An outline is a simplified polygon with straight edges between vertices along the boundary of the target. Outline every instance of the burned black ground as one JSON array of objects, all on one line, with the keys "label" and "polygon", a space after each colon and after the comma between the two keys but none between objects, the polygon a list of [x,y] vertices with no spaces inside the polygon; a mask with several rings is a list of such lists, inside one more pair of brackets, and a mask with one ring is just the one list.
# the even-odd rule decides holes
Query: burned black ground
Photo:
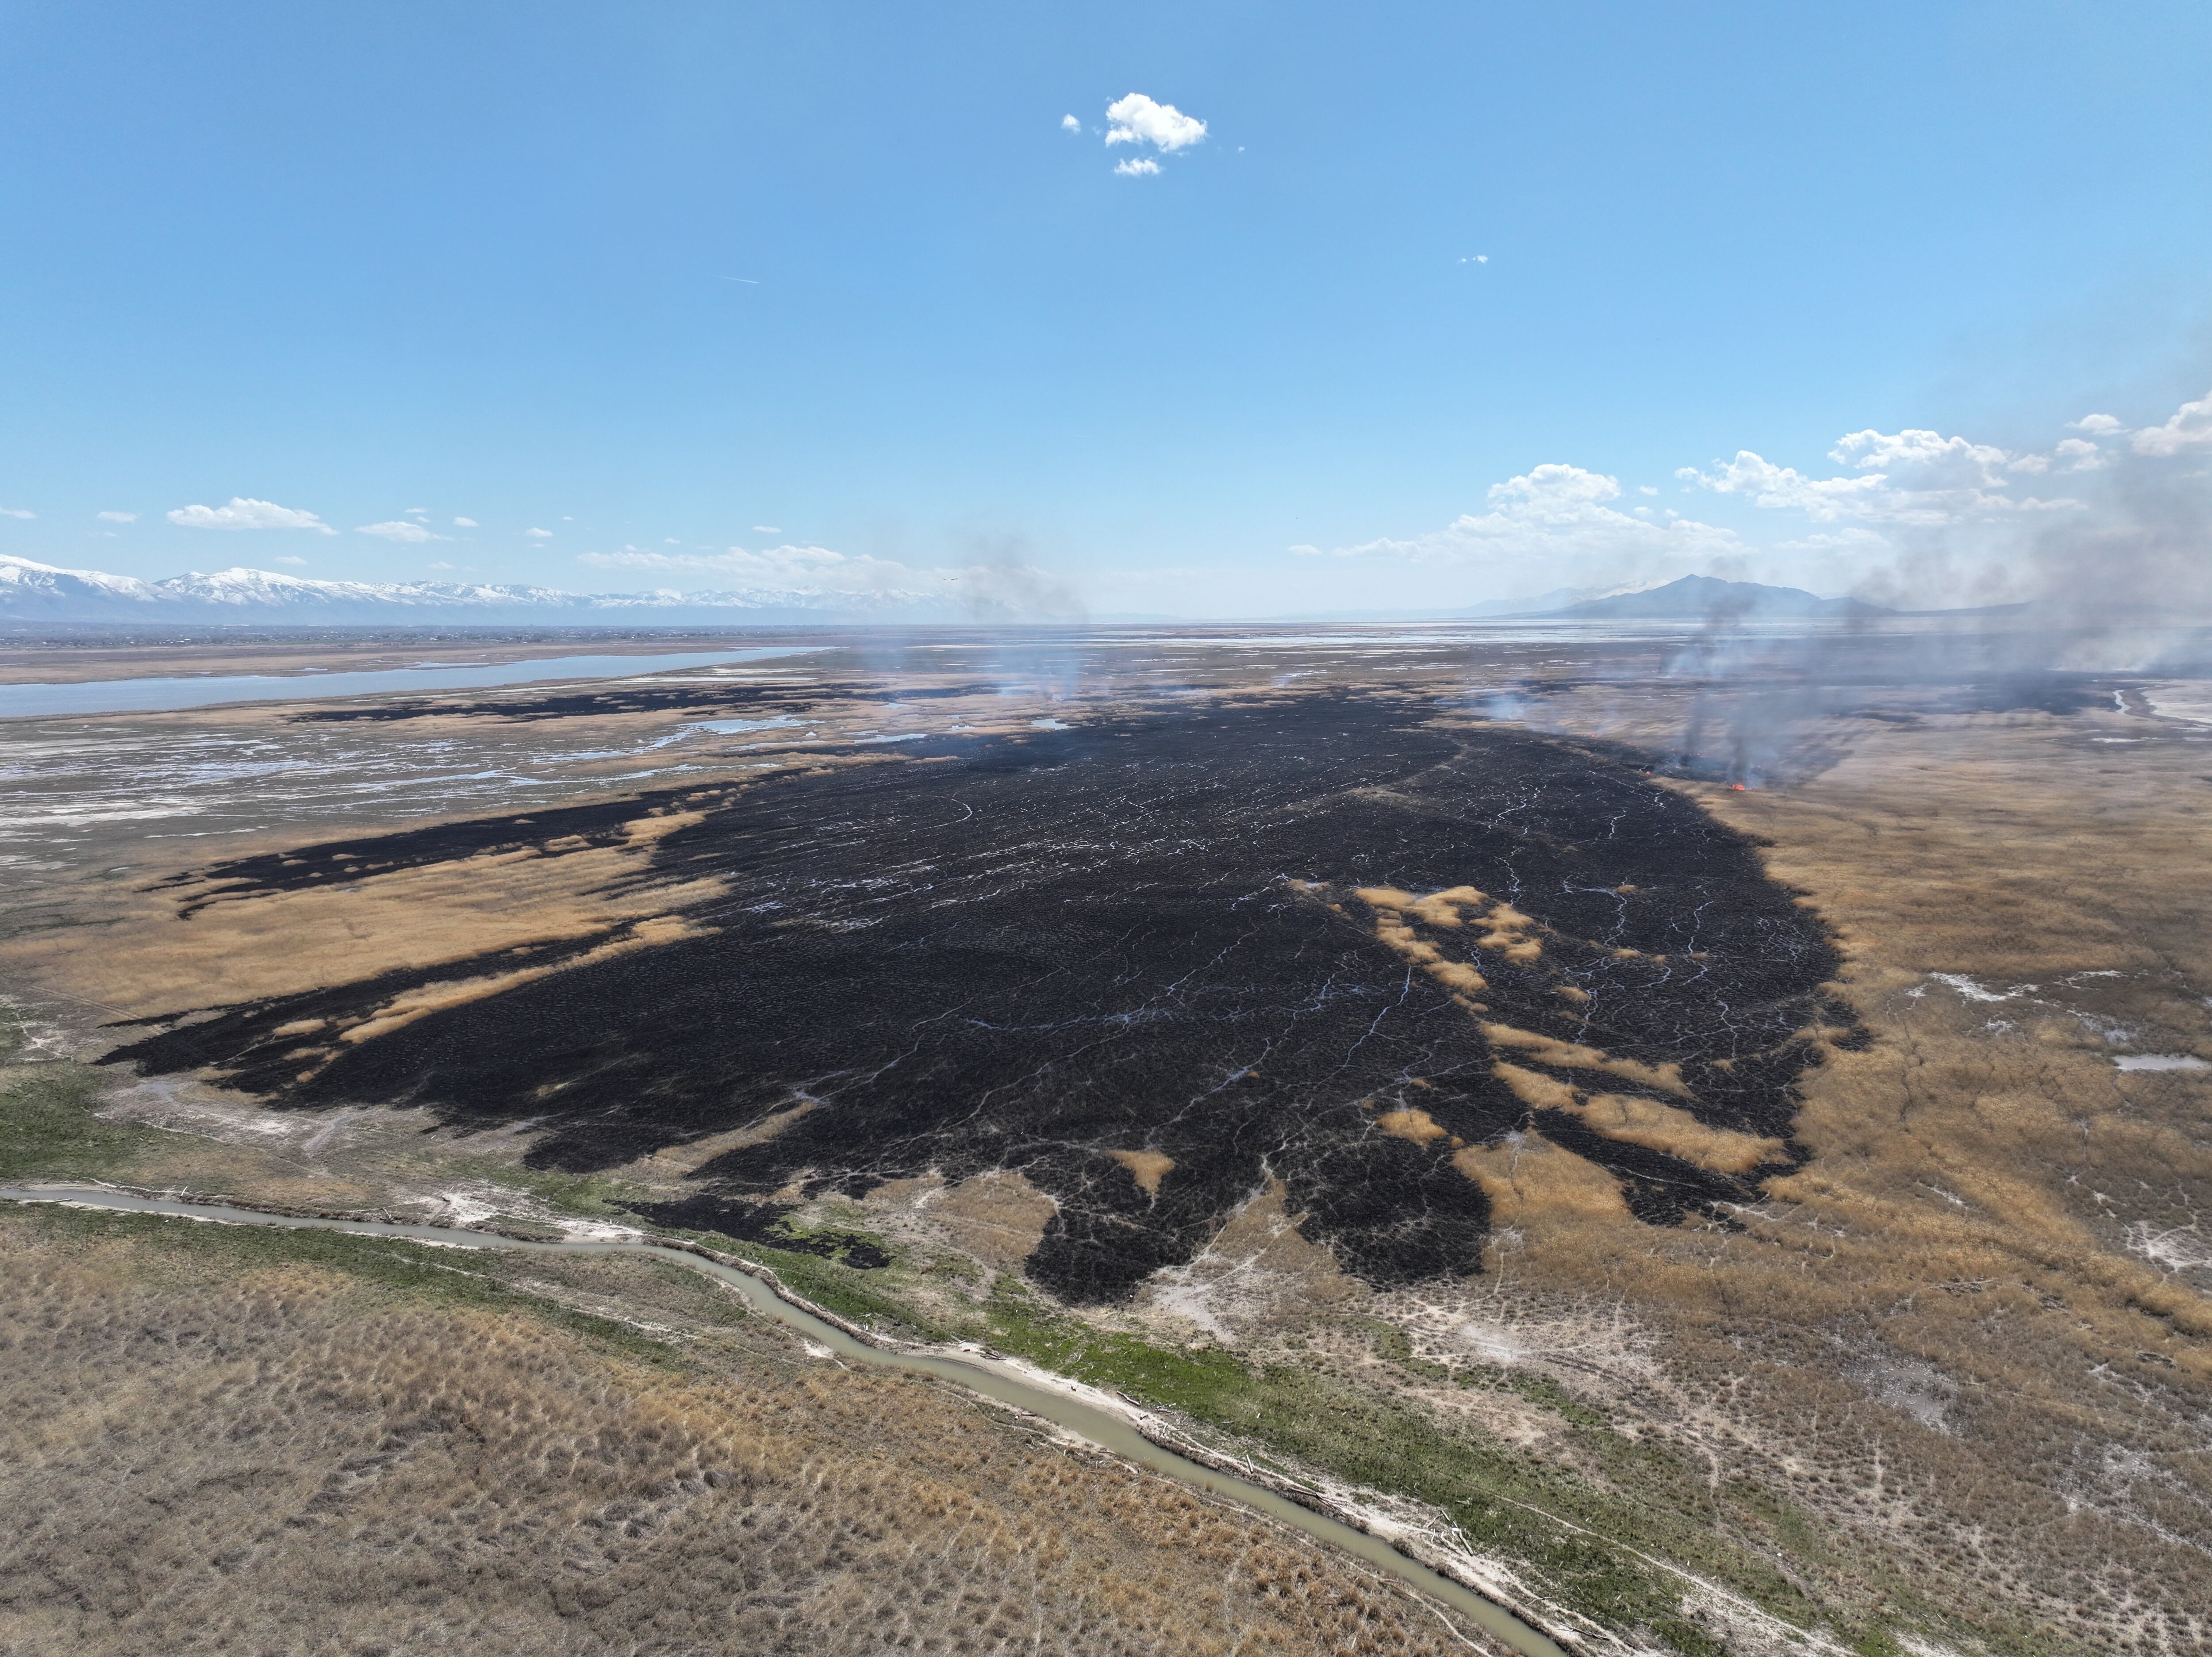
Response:
[{"label": "burned black ground", "polygon": [[799,686],[767,684],[629,685],[617,689],[565,691],[461,700],[449,698],[349,705],[306,710],[284,716],[295,724],[389,723],[432,718],[492,718],[512,722],[539,722],[589,716],[725,712],[795,715],[807,713],[826,702],[846,701],[890,705],[991,694],[997,687],[988,684],[907,688],[890,693],[873,684],[811,683]]},{"label": "burned black ground", "polygon": [[[1183,1261],[1270,1175],[1285,1180],[1306,1235],[1376,1284],[1477,1270],[1490,1218],[1481,1187],[1452,1165],[1455,1148],[1532,1129],[1609,1170],[1641,1218],[1665,1224],[1744,1199],[1787,1161],[1735,1177],[1598,1135],[1562,1112],[1534,1113],[1494,1073],[1486,1022],[1681,1071],[1687,1108],[1709,1126],[1787,1139],[1813,1027],[1850,1022],[1820,991],[1838,960],[1818,921],[1763,873],[1754,847],[1621,756],[1504,728],[1440,722],[1431,703],[1388,692],[1278,696],[1127,715],[1017,737],[931,739],[875,765],[419,829],[202,871],[195,902],[361,878],[514,845],[598,844],[647,809],[701,813],[651,849],[656,878],[717,877],[725,895],[684,912],[706,933],[543,977],[420,1017],[303,1072],[286,1024],[358,1022],[410,988],[514,970],[512,954],[178,1017],[111,1055],[152,1073],[213,1067],[276,1104],[413,1103],[461,1126],[530,1120],[544,1131],[532,1158],[559,1169],[594,1170],[805,1104],[781,1132],[702,1167],[700,1192],[759,1225],[772,1193],[865,1192],[890,1179],[1017,1168],[1059,1205],[1029,1271],[1072,1301],[1118,1299],[1157,1267]],[[1488,981],[1479,1012],[1382,942],[1358,889],[1464,887],[1507,900],[1540,925],[1542,954],[1530,961],[1456,942]],[[1381,1131],[1382,1114],[1412,1107],[1444,1132],[1425,1140]],[[1153,1151],[1173,1164],[1150,1193],[1112,1151]],[[549,945],[533,965],[584,951]]]}]

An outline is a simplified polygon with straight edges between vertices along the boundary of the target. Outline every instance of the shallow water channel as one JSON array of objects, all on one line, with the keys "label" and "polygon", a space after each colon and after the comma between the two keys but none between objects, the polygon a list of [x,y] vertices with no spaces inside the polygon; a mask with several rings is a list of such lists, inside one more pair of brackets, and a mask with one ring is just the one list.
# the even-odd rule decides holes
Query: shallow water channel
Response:
[{"label": "shallow water channel", "polygon": [[533,1241],[447,1227],[278,1215],[216,1205],[147,1198],[96,1187],[44,1186],[0,1188],[0,1201],[42,1202],[228,1223],[331,1230],[447,1247],[582,1254],[645,1253],[690,1266],[736,1290],[751,1308],[792,1327],[814,1345],[853,1363],[928,1375],[1042,1417],[1116,1456],[1256,1510],[1366,1561],[1434,1599],[1442,1601],[1528,1657],[1566,1657],[1559,1645],[1501,1606],[1409,1558],[1381,1539],[1264,1489],[1184,1457],[1146,1440],[1130,1423],[1077,1398],[1026,1381],[1011,1368],[989,1361],[879,1348],[783,1299],[767,1283],[741,1269],[649,1241],[587,1240]]},{"label": "shallow water channel", "polygon": [[138,677],[118,680],[0,684],[0,717],[35,717],[179,710],[252,701],[319,700],[340,696],[394,692],[440,692],[565,680],[640,677],[813,652],[815,646],[780,646],[674,654],[580,655],[484,664],[423,663],[414,667],[324,672]]}]

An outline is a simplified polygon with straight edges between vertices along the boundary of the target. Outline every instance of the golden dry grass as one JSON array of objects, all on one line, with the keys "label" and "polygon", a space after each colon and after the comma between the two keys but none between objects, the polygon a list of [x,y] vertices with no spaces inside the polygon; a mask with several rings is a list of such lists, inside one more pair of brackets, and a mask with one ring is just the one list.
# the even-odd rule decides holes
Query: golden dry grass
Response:
[{"label": "golden dry grass", "polygon": [[585,1653],[1375,1653],[1465,1651],[1432,1611],[1300,1538],[1119,1465],[1078,1457],[933,1384],[811,1365],[762,1330],[698,1348],[690,1367],[640,1363],[523,1310],[450,1305],[362,1284],[325,1265],[201,1259],[158,1241],[57,1236],[19,1218],[0,1223],[0,1364],[7,1448],[0,1475],[9,1522],[0,1542],[0,1653],[368,1652]]},{"label": "golden dry grass", "polygon": [[1161,1181],[1176,1166],[1173,1159],[1156,1150],[1109,1150],[1105,1154],[1128,1169],[1139,1188],[1152,1197],[1157,1198]]},{"label": "golden dry grass", "polygon": [[135,1016],[279,996],[398,970],[429,968],[502,950],[600,938],[639,947],[684,935],[669,924],[677,912],[720,894],[719,881],[653,882],[649,877],[652,844],[682,821],[671,815],[633,822],[624,844],[547,857],[534,847],[485,853],[319,888],[218,901],[187,920],[178,917],[178,894],[164,890],[114,901],[101,926],[40,932],[0,944],[0,969]]},{"label": "golden dry grass", "polygon": [[[2203,998],[2212,986],[2212,817],[2201,811],[2201,749],[2094,747],[2094,721],[2021,715],[1962,718],[1861,733],[1850,757],[1809,783],[1765,792],[1697,791],[1717,815],[1767,840],[1766,864],[1838,929],[1846,958],[1838,985],[1875,1037],[1863,1052],[1834,1049],[1802,1079],[1796,1136],[1811,1158],[1729,1230],[1638,1225],[1594,1169],[1533,1139],[1461,1150],[1455,1162],[1490,1193],[1498,1227],[1486,1293],[1504,1306],[1613,1309],[1647,1343],[1634,1364],[1600,1351],[1559,1359],[1552,1372],[1702,1459],[1871,1551],[1904,1587],[1876,1589],[1839,1563],[1829,1588],[1842,1604],[1898,1593],[2067,1648],[2161,1654],[2212,1644],[2212,1274],[2144,1246],[2147,1235],[2184,1235],[2212,1199],[2212,1083],[2191,1073],[2118,1072],[2107,1035],[2131,1030],[2137,1047],[2212,1054]],[[1583,1097],[1507,1063],[1498,1072],[1533,1103],[1577,1108],[1596,1127],[1717,1167],[1740,1166],[1765,1143],[1677,1138],[1686,1116],[1649,1098]],[[1502,1050],[1602,1073],[1603,1055],[1564,1053],[1545,1038],[1488,1026]]]}]

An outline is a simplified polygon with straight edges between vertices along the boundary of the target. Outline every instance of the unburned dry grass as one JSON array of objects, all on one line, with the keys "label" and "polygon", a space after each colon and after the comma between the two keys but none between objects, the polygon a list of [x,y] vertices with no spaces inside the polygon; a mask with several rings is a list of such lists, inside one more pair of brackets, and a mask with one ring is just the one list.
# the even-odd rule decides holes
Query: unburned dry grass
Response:
[{"label": "unburned dry grass", "polygon": [[678,1356],[623,1326],[549,1312],[426,1252],[319,1234],[270,1234],[47,1211],[0,1216],[0,1419],[8,1423],[0,1480],[11,1522],[0,1543],[0,1652],[1438,1652],[1467,1649],[1430,1609],[1303,1539],[1117,1465],[1082,1458],[930,1383],[812,1365],[779,1338],[696,1340]]}]

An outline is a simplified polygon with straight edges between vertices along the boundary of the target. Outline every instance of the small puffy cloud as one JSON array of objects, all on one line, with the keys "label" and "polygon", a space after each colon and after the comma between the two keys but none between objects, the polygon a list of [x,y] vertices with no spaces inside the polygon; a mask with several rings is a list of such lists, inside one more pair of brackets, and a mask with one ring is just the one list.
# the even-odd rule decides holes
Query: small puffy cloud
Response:
[{"label": "small puffy cloud", "polygon": [[2136,453],[2154,457],[2172,457],[2191,450],[2212,448],[2212,391],[2203,398],[2184,404],[2170,419],[2160,426],[2139,429],[2131,435],[2131,445]]},{"label": "small puffy cloud", "polygon": [[1732,531],[1686,519],[1658,524],[1613,507],[1621,492],[1617,478],[1554,462],[1489,487],[1486,513],[1464,514],[1440,530],[1407,539],[1380,539],[1334,551],[1337,558],[1396,559],[1423,565],[1473,565],[1521,580],[1514,568],[1570,565],[1620,569],[1656,568],[1684,574],[1694,561],[1750,551]]},{"label": "small puffy cloud", "polygon": [[1994,482],[2013,457],[2002,449],[1928,430],[1907,428],[1892,435],[1869,429],[1847,435],[1829,452],[1832,459],[1855,466],[1861,470],[1913,469],[1922,476],[1964,485],[1985,486]]},{"label": "small puffy cloud", "polygon": [[1149,143],[1164,152],[1172,153],[1200,143],[1208,133],[1206,122],[1183,114],[1171,105],[1160,104],[1145,94],[1133,92],[1109,106],[1107,112],[1109,124],[1106,143]]},{"label": "small puffy cloud", "polygon": [[1073,114],[1063,115],[1060,124],[1061,130],[1073,133],[1079,133],[1081,130],[1081,122]]},{"label": "small puffy cloud", "polygon": [[131,512],[101,511],[95,515],[99,521],[126,524],[137,521],[138,514]]},{"label": "small puffy cloud", "polygon": [[766,535],[778,535],[783,533],[779,527],[765,525],[751,525],[753,533]]},{"label": "small puffy cloud", "polygon": [[1852,478],[1815,479],[1768,461],[1753,451],[1740,450],[1735,457],[1708,472],[1688,467],[1679,469],[1675,476],[1685,483],[1717,493],[1749,495],[1760,507],[1800,509],[1817,521],[1832,521],[1847,517],[1875,515],[1865,504],[1884,493],[1886,481],[1881,476]]},{"label": "small puffy cloud", "polygon": [[404,519],[356,527],[358,532],[402,543],[418,543],[451,539],[433,532],[421,524]]},{"label": "small puffy cloud", "polygon": [[451,520],[453,526],[469,528],[479,527],[477,521],[471,518],[457,516]]},{"label": "small puffy cloud", "polygon": [[1908,428],[1893,434],[1867,429],[1842,438],[1829,458],[1857,469],[1861,476],[1819,478],[1777,464],[1747,449],[1709,471],[1683,467],[1675,475],[1686,483],[1718,493],[1747,495],[1762,508],[1800,511],[1815,522],[1864,521],[1936,526],[1990,514],[2070,507],[2079,503],[2069,500],[2014,496],[2008,493],[2014,474],[2043,472],[2051,463],[2046,456],[2022,455],[1929,430]]},{"label": "small puffy cloud", "polygon": [[294,566],[305,566],[309,561],[296,555],[284,555],[275,557],[272,561],[278,564]]},{"label": "small puffy cloud", "polygon": [[552,538],[553,532],[542,528],[533,527],[526,531],[526,535],[529,537],[540,540]]},{"label": "small puffy cloud", "polygon": [[234,497],[222,508],[198,503],[171,510],[165,515],[169,522],[183,526],[221,530],[306,530],[329,536],[337,532],[312,512],[285,507],[273,502],[246,497]]},{"label": "small puffy cloud", "polygon": [[420,517],[426,517],[429,515],[427,509],[417,507],[404,509],[405,513],[410,515]]},{"label": "small puffy cloud", "polygon": [[2111,414],[2092,413],[2077,421],[2068,422],[2069,428],[2099,435],[2113,434],[2124,429],[2122,422]]},{"label": "small puffy cloud", "polygon": [[2056,445],[2054,458],[2061,464],[2061,470],[2073,472],[2098,470],[2109,464],[2110,458],[2095,442],[2080,439],[2067,439]]},{"label": "small puffy cloud", "polygon": [[1136,158],[1121,161],[1113,170],[1117,175],[1130,176],[1157,175],[1161,170],[1158,162],[1149,158]]},{"label": "small puffy cloud", "polygon": [[35,513],[29,510],[7,507],[0,507],[0,517],[4,517],[28,520],[35,518]]}]

